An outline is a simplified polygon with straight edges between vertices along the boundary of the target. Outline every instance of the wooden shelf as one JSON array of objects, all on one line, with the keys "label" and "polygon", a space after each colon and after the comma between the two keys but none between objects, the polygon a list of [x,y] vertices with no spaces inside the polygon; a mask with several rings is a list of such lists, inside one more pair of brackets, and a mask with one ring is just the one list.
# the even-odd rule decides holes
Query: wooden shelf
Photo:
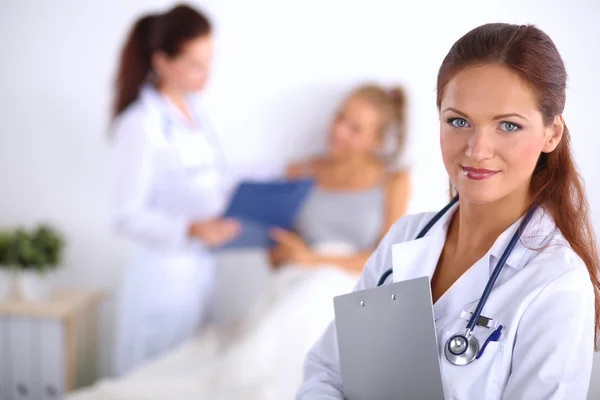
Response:
[{"label": "wooden shelf", "polygon": [[[63,394],[78,387],[90,385],[97,379],[98,341],[97,332],[99,304],[104,297],[103,292],[95,289],[71,288],[57,289],[52,298],[46,301],[32,302],[16,299],[0,303],[0,343],[0,389],[12,394],[12,398],[38,399],[43,398],[63,398]],[[26,398],[20,395],[23,391],[28,393]]]},{"label": "wooden shelf", "polygon": [[102,291],[93,289],[58,289],[53,297],[48,300],[36,302],[30,302],[18,299],[11,300],[7,302],[0,302],[0,315],[21,316],[45,318],[68,318],[76,314],[94,304],[104,297]]}]

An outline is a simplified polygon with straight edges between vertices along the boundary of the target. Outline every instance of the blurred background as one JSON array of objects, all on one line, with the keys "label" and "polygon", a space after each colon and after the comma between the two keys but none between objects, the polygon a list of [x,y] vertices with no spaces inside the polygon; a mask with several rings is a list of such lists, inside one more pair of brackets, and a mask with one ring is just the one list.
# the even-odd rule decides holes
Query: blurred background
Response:
[{"label": "blurred background", "polygon": [[[368,1],[311,1],[293,2],[226,0],[188,2],[205,12],[214,23],[216,47],[214,70],[203,100],[230,164],[260,176],[277,175],[287,163],[316,153],[324,149],[328,124],[342,99],[352,88],[367,81],[385,85],[402,84],[409,97],[409,131],[408,156],[412,170],[413,192],[408,212],[438,210],[447,200],[447,179],[438,148],[439,123],[435,103],[436,71],[454,41],[473,27],[489,22],[534,23],[551,36],[565,60],[569,77],[565,119],[571,131],[577,162],[587,185],[596,231],[600,233],[600,186],[598,182],[600,137],[596,118],[598,111],[600,48],[600,2],[595,0],[549,1],[422,1],[418,2]],[[110,144],[108,133],[115,70],[123,41],[133,21],[145,12],[163,11],[174,3],[165,0],[53,0],[0,0],[0,226],[32,225],[43,219],[64,231],[68,249],[58,279],[64,286],[100,288],[106,295],[99,308],[99,376],[109,376],[113,326],[112,296],[122,273],[125,247],[110,230],[109,183]],[[268,273],[265,269],[245,269],[235,255],[220,255],[222,268],[219,286],[218,318],[224,322],[241,314],[248,299],[257,296]],[[600,368],[595,368],[595,399],[600,397]],[[247,257],[264,257],[257,253]]]}]

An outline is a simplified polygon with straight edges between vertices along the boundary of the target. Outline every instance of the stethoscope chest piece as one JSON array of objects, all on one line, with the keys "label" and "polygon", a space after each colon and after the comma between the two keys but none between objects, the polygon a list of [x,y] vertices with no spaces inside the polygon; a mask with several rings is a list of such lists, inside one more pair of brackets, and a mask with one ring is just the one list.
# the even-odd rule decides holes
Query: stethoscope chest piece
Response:
[{"label": "stethoscope chest piece", "polygon": [[451,364],[459,366],[467,365],[476,359],[476,357],[479,352],[479,344],[477,339],[470,332],[465,334],[456,334],[449,338],[445,346],[445,355],[447,359]]}]

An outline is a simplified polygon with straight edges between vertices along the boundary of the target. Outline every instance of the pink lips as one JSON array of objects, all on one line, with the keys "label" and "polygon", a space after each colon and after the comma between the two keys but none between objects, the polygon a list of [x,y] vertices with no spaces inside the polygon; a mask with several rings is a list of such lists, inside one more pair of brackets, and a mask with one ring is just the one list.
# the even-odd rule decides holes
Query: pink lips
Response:
[{"label": "pink lips", "polygon": [[481,180],[489,178],[498,173],[499,171],[488,170],[462,166],[463,172],[466,177],[472,179],[477,180]]}]

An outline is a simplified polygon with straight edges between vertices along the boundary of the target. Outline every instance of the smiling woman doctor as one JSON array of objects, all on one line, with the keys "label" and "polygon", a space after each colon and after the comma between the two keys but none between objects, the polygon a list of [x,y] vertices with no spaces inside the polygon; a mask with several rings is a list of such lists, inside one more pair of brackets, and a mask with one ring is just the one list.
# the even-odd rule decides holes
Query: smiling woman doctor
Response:
[{"label": "smiling woman doctor", "polygon": [[188,6],[180,5],[163,14],[145,16],[135,24],[123,49],[117,80],[117,93],[113,128],[114,150],[114,224],[117,231],[131,240],[134,249],[125,270],[117,306],[117,328],[114,372],[119,375],[189,339],[210,315],[214,284],[215,264],[208,250],[233,238],[239,231],[238,222],[220,219],[226,200],[225,171],[217,140],[198,102],[197,95],[205,86],[212,58],[211,26],[206,17]]},{"label": "smiling woman doctor", "polygon": [[[550,38],[536,27],[501,24],[488,24],[472,30],[456,42],[444,60],[438,74],[437,104],[440,112],[440,140],[443,159],[454,193],[460,198],[430,227],[422,238],[415,239],[436,213],[427,213],[404,217],[393,226],[369,260],[356,290],[376,287],[389,267],[393,265],[393,273],[386,282],[401,281],[422,276],[430,276],[444,390],[447,399],[585,399],[589,385],[598,319],[599,260],[582,182],[575,168],[571,152],[569,133],[562,117],[565,101],[566,72],[562,59]],[[335,327],[333,322],[306,357],[305,379],[296,399],[343,399]],[[470,311],[474,312],[488,281],[492,281],[499,263],[501,268],[481,313],[501,325],[478,359],[469,358],[468,354],[452,355],[446,348],[461,354],[460,340],[448,340],[457,333],[465,333]],[[476,325],[467,335],[475,338],[482,347],[494,330]],[[500,259],[522,222],[527,218],[515,247],[504,262]]]}]

